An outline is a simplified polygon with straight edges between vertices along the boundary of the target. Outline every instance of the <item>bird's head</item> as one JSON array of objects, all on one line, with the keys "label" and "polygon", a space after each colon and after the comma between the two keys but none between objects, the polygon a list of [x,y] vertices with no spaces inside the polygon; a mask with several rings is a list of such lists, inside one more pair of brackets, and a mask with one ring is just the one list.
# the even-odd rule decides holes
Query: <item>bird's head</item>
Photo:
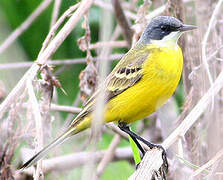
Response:
[{"label": "bird's head", "polygon": [[158,42],[161,41],[169,41],[178,43],[177,42],[177,41],[182,34],[183,32],[191,30],[196,29],[196,26],[192,25],[188,25],[184,24],[179,20],[173,17],[169,16],[159,16],[155,18],[151,20],[151,21],[146,28],[141,37],[140,40],[141,43],[148,44],[154,41]]}]

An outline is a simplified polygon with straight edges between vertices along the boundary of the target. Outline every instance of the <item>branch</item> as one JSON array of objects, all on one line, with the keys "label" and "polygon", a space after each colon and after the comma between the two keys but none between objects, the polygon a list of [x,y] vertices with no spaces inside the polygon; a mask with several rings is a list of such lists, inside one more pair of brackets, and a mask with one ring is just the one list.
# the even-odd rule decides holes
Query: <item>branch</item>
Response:
[{"label": "branch", "polygon": [[105,126],[110,129],[117,134],[118,134],[123,138],[126,140],[129,140],[128,135],[128,134],[121,130],[113,123],[107,123]]},{"label": "branch", "polygon": [[[94,4],[104,9],[106,9],[112,11],[113,9],[111,4],[107,3],[106,3],[103,1],[99,0],[95,0]],[[136,20],[137,19],[137,15],[131,12],[131,11],[126,10],[123,12],[127,15],[126,16],[134,20]]]},{"label": "branch", "polygon": [[40,65],[45,64],[49,58],[53,55],[58,48],[76,25],[82,16],[91,6],[93,2],[93,0],[83,0],[80,5],[80,6],[71,17],[57,35],[50,43],[48,47],[44,50],[38,58],[36,63],[34,63],[28,71],[27,71],[23,77],[14,88],[11,92],[2,103],[0,106],[0,119],[1,119],[5,112],[16,99],[16,97],[19,97],[22,92],[23,92],[25,83],[28,78],[33,79],[36,75],[40,68]]},{"label": "branch", "polygon": [[50,27],[52,27],[56,22],[58,17],[61,4],[61,0],[55,0],[54,5],[54,9],[53,10],[51,22]]},{"label": "branch", "polygon": [[[223,1],[223,0],[219,0],[212,14],[211,18],[209,22],[208,28],[204,36],[202,43],[202,60],[204,64],[205,69],[207,73],[209,81],[210,81],[210,85],[213,85],[213,78],[211,74],[207,60],[206,49],[208,38],[210,34],[211,30],[212,29],[214,25],[214,21],[216,20],[216,17],[221,7],[221,5]],[[212,96],[212,108],[213,110],[214,102],[214,96]]]},{"label": "branch", "polygon": [[194,179],[195,175],[196,176],[211,166],[223,156],[223,149],[221,149],[221,150],[217,152],[215,156],[210,160],[195,171],[193,172],[189,179],[191,180]]},{"label": "branch", "polygon": [[143,180],[141,179],[150,180],[153,176],[153,175],[159,172],[159,170],[163,163],[162,156],[162,150],[155,148],[154,149],[147,151],[143,159],[140,163],[138,169],[127,179],[130,180]]},{"label": "branch", "polygon": [[118,22],[118,23],[122,29],[123,33],[123,34],[125,38],[128,43],[128,46],[131,47],[132,41],[133,32],[130,27],[130,25],[127,19],[126,18],[120,3],[119,0],[112,0],[113,7],[116,18]]},{"label": "branch", "polygon": [[165,5],[158,7],[160,8],[155,9],[151,12],[145,17],[147,21],[149,21],[153,18],[163,13],[165,10],[167,6],[167,4],[163,4]]},{"label": "branch", "polygon": [[128,45],[126,41],[109,41],[107,42],[98,42],[94,44],[90,44],[89,49],[94,49],[108,47],[108,48],[113,47],[118,47],[116,48],[121,47],[127,47]]},{"label": "branch", "polygon": [[221,7],[221,5],[223,1],[223,0],[219,0],[214,10],[210,20],[209,23],[208,28],[204,36],[202,43],[202,58],[207,74],[211,85],[213,85],[213,79],[210,72],[209,67],[207,60],[206,53],[206,49],[208,38],[210,34],[211,30],[214,26],[214,22],[216,19],[216,17]]},{"label": "branch", "polygon": [[70,106],[66,106],[62,105],[51,104],[50,109],[52,111],[59,111],[71,113],[76,114],[78,113],[83,109],[79,108]]},{"label": "branch", "polygon": [[[89,159],[90,159],[93,157],[95,157],[95,163],[99,162],[104,156],[106,152],[105,150],[100,150],[102,151],[94,152],[83,152],[73,153],[68,155],[51,158],[52,159],[43,160],[42,165],[42,169],[44,174],[48,173],[52,171],[65,171],[79,167],[89,163]],[[131,148],[119,148],[115,150],[114,157],[114,161],[125,160],[132,160],[132,153]],[[24,170],[23,171],[24,173],[33,175],[32,174],[33,172],[33,168],[31,167]]]},{"label": "branch", "polygon": [[[86,58],[79,58],[75,59],[71,59],[57,60],[52,60],[48,61],[48,64],[53,65],[64,65],[77,64],[81,64],[86,63]],[[33,62],[17,62],[19,63],[14,63],[0,64],[0,70],[15,69],[31,67],[33,64]],[[112,54],[114,55],[109,56],[107,60],[112,61],[120,59],[125,55],[123,54]],[[104,60],[104,58],[102,57],[94,57],[93,60],[94,61]]]},{"label": "branch", "polygon": [[6,50],[22,33],[29,27],[42,12],[48,7],[52,0],[46,0],[42,2],[38,7],[24,22],[10,35],[9,36],[1,45],[0,48],[0,54]]},{"label": "branch", "polygon": [[[32,82],[31,80],[28,80],[26,84],[27,86],[29,98],[30,103],[32,107],[32,113],[34,117],[35,121],[36,128],[36,132],[37,146],[36,150],[38,151],[43,148],[43,126],[42,122],[41,113],[39,107],[38,101],[37,101],[33,87]],[[37,162],[37,166],[36,171],[34,175],[34,180],[39,180],[39,179],[42,174],[42,161],[38,161],[40,162]]]},{"label": "branch", "polygon": [[65,19],[71,15],[72,12],[73,14],[73,11],[77,9],[80,5],[80,3],[78,3],[72,6],[67,10],[66,10],[63,14],[58,20],[52,27],[50,30],[50,31],[44,41],[42,45],[42,47],[39,53],[38,57],[39,59],[39,57],[46,48],[52,39],[55,35],[57,30],[60,26],[65,20]]},{"label": "branch", "polygon": [[99,179],[101,176],[106,167],[113,159],[115,155],[115,151],[121,140],[120,135],[116,134],[113,139],[108,149],[105,153],[98,166],[96,171],[96,175],[94,179]]}]

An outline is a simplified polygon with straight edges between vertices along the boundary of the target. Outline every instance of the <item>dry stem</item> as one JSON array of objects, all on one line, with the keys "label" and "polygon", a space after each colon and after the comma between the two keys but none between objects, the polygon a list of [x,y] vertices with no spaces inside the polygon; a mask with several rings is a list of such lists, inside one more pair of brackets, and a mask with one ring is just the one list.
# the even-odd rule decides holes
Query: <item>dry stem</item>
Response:
[{"label": "dry stem", "polygon": [[128,43],[128,47],[131,47],[132,41],[133,32],[130,27],[128,20],[127,20],[123,10],[119,1],[120,0],[112,0],[112,2],[116,18],[118,22],[118,23],[122,29],[123,33],[125,38]]},{"label": "dry stem", "polygon": [[[31,80],[27,80],[27,83],[26,83],[28,91],[29,99],[30,103],[32,107],[33,115],[35,120],[36,130],[37,147],[36,150],[38,151],[43,148],[43,127],[41,115],[38,102],[36,98],[32,83],[32,81]],[[39,180],[39,179],[42,175],[42,162],[40,159],[37,164],[37,168],[34,176],[34,180]]]},{"label": "dry stem", "polygon": [[[52,60],[48,61],[48,64],[53,65],[64,65],[77,64],[81,64],[86,63],[86,58],[79,58],[75,59],[71,59],[57,60]],[[29,67],[33,65],[33,62],[17,62],[19,63],[14,63],[0,64],[0,70],[16,69],[21,68],[25,68]],[[107,59],[108,61],[112,61],[117,60],[122,58],[124,54],[112,54],[114,55],[110,55]],[[94,61],[104,60],[104,58],[102,57],[94,57],[93,60]]]},{"label": "dry stem", "polygon": [[25,74],[23,77],[14,88],[11,92],[2,103],[0,106],[0,119],[1,119],[5,112],[12,103],[15,102],[16,97],[17,97],[23,92],[25,83],[27,79],[31,79],[32,80],[36,75],[40,68],[40,65],[45,64],[47,61],[58,48],[76,25],[77,23],[85,12],[90,8],[93,2],[93,0],[83,0],[80,5],[80,6],[71,17],[57,35],[50,43],[48,46],[41,54],[38,58],[36,63],[34,63],[31,67]]},{"label": "dry stem", "polygon": [[[107,151],[102,150],[101,151],[93,152],[80,152],[62,156],[51,158],[52,159],[43,160],[42,166],[43,168],[42,169],[44,174],[48,173],[52,171],[62,171],[72,169],[76,167],[79,167],[89,163],[89,158],[94,157],[95,157],[95,163],[99,162],[104,156],[106,152]],[[132,153],[131,148],[117,148],[114,153],[114,161],[123,160],[132,160]],[[33,171],[33,168],[29,168],[24,170],[24,173],[32,175]]]},{"label": "dry stem", "polygon": [[50,27],[52,27],[56,22],[58,17],[61,4],[61,0],[54,0],[55,2],[54,3],[54,7],[53,11],[52,16]]},{"label": "dry stem", "polygon": [[221,3],[222,5],[223,0],[219,0],[214,10],[210,20],[209,23],[208,28],[204,36],[202,43],[202,58],[207,74],[211,85],[213,85],[213,79],[210,72],[207,60],[206,53],[206,49],[208,38],[211,32],[211,30],[214,26],[214,22],[216,21],[216,18],[221,7]]},{"label": "dry stem", "polygon": [[163,163],[162,156],[162,150],[153,148],[155,149],[147,151],[137,170],[130,176],[128,180],[150,180],[155,173],[156,172],[158,172]]},{"label": "dry stem", "polygon": [[217,152],[215,156],[213,158],[203,165],[198,169],[191,174],[190,179],[190,180],[194,179],[195,175],[196,176],[206,169],[211,166],[217,161],[221,158],[222,158],[223,154],[223,149],[221,149],[221,150]]},{"label": "dry stem", "polygon": [[106,167],[113,159],[115,155],[115,151],[121,140],[121,139],[120,135],[116,134],[111,143],[108,149],[105,153],[99,164],[97,168],[96,173],[95,179],[99,179]]}]

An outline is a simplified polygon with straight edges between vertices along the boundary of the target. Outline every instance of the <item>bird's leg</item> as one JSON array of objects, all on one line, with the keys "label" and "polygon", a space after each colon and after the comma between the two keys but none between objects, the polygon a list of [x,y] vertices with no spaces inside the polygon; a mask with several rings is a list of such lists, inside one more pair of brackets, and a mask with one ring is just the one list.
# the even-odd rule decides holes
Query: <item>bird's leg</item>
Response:
[{"label": "bird's leg", "polygon": [[[129,135],[130,135],[137,145],[141,152],[141,149],[143,149],[142,147],[137,140],[138,140],[142,142],[147,145],[150,149],[154,148],[154,147],[162,149],[163,153],[162,151],[162,157],[166,170],[168,170],[168,164],[166,152],[164,148],[160,145],[154,144],[144,139],[135,133],[130,130],[128,126],[124,123],[123,122],[119,122],[118,126],[121,130],[125,132]],[[136,141],[133,139],[134,137],[136,140]],[[138,145],[139,143],[139,147]],[[144,153],[143,154],[144,156]]]},{"label": "bird's leg", "polygon": [[127,133],[132,139],[134,141],[144,157],[145,153],[145,151],[138,141],[135,137],[136,136],[134,136],[131,134],[127,132],[131,131],[129,127],[130,126],[128,126],[122,122],[119,122],[118,127],[123,131]]}]

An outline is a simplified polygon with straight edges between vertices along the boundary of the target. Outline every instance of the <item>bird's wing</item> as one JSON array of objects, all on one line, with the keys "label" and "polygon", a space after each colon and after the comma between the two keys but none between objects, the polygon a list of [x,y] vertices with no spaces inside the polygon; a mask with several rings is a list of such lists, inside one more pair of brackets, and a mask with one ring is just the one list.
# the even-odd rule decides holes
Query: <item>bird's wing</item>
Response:
[{"label": "bird's wing", "polygon": [[148,57],[149,55],[149,51],[144,49],[140,46],[136,47],[135,47],[128,52],[120,61],[113,70],[107,77],[105,81],[91,97],[85,105],[84,109],[83,109],[73,121],[70,125],[76,124],[80,119],[88,114],[93,111],[93,107],[95,103],[95,99],[100,95],[100,93],[104,91],[106,98],[106,102],[110,100],[121,93],[122,93],[127,89],[135,84],[141,79],[143,74],[142,72],[142,68],[143,64]]}]

